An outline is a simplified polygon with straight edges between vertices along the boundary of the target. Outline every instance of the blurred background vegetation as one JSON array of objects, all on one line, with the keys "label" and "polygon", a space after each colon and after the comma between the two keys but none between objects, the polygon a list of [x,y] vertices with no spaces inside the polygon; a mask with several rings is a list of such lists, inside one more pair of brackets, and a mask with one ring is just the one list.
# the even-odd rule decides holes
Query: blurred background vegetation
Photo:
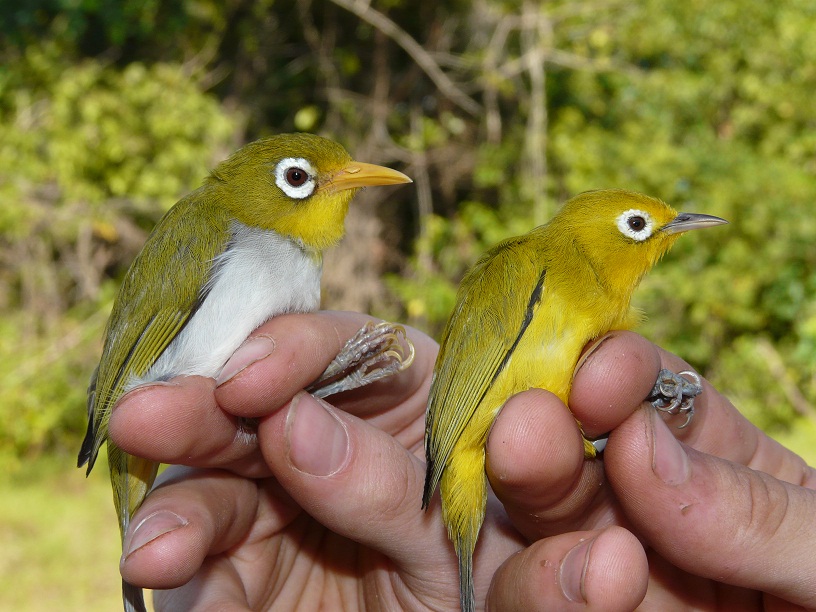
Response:
[{"label": "blurred background vegetation", "polygon": [[[156,219],[233,149],[264,134],[296,130],[317,132],[340,141],[359,159],[394,165],[415,178],[415,189],[365,192],[349,215],[348,238],[326,261],[325,307],[364,310],[438,333],[453,303],[456,284],[467,267],[492,243],[546,221],[565,198],[590,188],[619,187],[648,192],[684,210],[723,215],[731,225],[684,238],[644,284],[635,301],[650,316],[640,332],[690,361],[758,425],[814,462],[816,457],[816,120],[812,105],[816,81],[816,5],[810,0],[686,0],[481,0],[471,1],[343,0],[6,0],[0,22],[0,422],[0,468],[6,488],[31,508],[56,504],[47,515],[19,513],[11,502],[0,506],[0,544],[13,553],[0,566],[8,609],[52,609],[55,601],[111,609],[118,597],[115,527],[102,472],[86,483],[72,465],[85,427],[84,388],[100,352],[102,331],[118,282]],[[83,570],[97,537],[112,542],[104,565]],[[26,564],[38,566],[29,592],[19,572]],[[20,533],[40,537],[38,546],[23,543]],[[60,535],[68,519],[76,530]]]}]

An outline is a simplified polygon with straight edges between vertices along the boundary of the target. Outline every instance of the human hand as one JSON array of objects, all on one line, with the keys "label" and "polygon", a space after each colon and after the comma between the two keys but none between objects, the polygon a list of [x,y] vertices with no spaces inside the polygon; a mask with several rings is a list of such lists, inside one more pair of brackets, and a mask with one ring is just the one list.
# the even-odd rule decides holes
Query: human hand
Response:
[{"label": "human hand", "polygon": [[[426,513],[419,510],[425,468],[421,462],[425,404],[437,345],[425,335],[408,330],[417,350],[413,367],[400,375],[333,398],[335,408],[298,391],[318,376],[347,340],[368,318],[346,312],[278,317],[265,325],[235,355],[224,372],[240,372],[219,387],[210,379],[191,377],[133,390],[115,409],[110,428],[111,436],[125,451],[163,462],[186,464],[195,468],[169,468],[135,517],[126,540],[122,572],[128,582],[160,590],[155,596],[157,609],[193,609],[233,607],[296,609],[450,609],[458,602],[456,562],[437,510]],[[498,506],[485,526],[485,539],[491,548],[479,566],[486,582],[501,562],[523,545]],[[258,420],[257,436],[248,434],[238,417]]]},{"label": "human hand", "polygon": [[[630,567],[629,588],[636,590],[647,584],[643,609],[781,609],[816,608],[816,560],[812,553],[816,540],[812,527],[816,509],[816,474],[804,461],[753,426],[706,381],[703,394],[695,399],[695,417],[686,429],[676,429],[685,417],[669,419],[642,403],[662,366],[676,372],[690,369],[686,363],[630,332],[616,332],[594,349],[576,375],[569,405],[590,436],[612,430],[602,461],[584,461],[568,411],[552,394],[533,390],[512,398],[504,408],[490,433],[488,473],[500,499],[513,498],[506,507],[515,527],[533,544],[509,560],[496,574],[488,600],[504,610],[569,609],[567,598],[546,600],[531,591],[563,557],[543,552],[553,534],[586,530],[587,541],[571,553],[580,559],[581,587],[568,593],[577,605],[606,610],[605,593],[627,587],[605,575],[601,567],[615,562]],[[597,550],[598,536],[610,525],[620,525],[639,538],[649,559],[645,573],[635,548]],[[527,588],[519,589],[519,576],[526,576]]]},{"label": "human hand", "polygon": [[[435,348],[425,337],[411,333],[417,347],[417,362],[409,372],[336,403],[364,415],[369,424],[335,412],[349,434],[348,462],[331,476],[305,478],[286,456],[287,407],[262,421],[259,434],[271,471],[279,478],[254,481],[217,471],[179,472],[149,497],[133,524],[151,514],[140,539],[161,534],[126,559],[122,569],[129,581],[159,588],[174,587],[192,579],[184,588],[158,595],[158,604],[170,609],[231,601],[262,608],[273,600],[283,608],[330,605],[344,594],[349,607],[419,609],[457,606],[455,562],[435,508],[426,517],[413,506],[421,487],[422,467],[406,449],[420,454],[424,405]],[[637,397],[646,396],[661,364],[677,370],[680,362],[633,334],[621,334],[602,343],[577,376],[571,406],[592,435],[620,425],[610,439],[606,462],[610,480],[606,482],[601,461],[583,462],[581,440],[571,416],[554,396],[536,390],[511,399],[493,429],[488,445],[490,478],[523,538],[508,523],[503,509],[492,500],[476,557],[477,593],[483,594],[493,580],[487,603],[498,609],[550,609],[582,604],[607,610],[635,608],[647,589],[646,603],[659,606],[688,603],[696,586],[713,599],[693,601],[705,608],[715,599],[742,602],[760,595],[691,576],[659,552],[661,546],[677,546],[678,530],[657,528],[647,566],[643,548],[634,535],[639,520],[650,526],[650,501],[638,505],[643,516],[626,514],[636,492],[646,499],[661,488],[636,486],[618,503],[616,472],[633,475],[623,440],[634,440],[633,449],[651,449],[649,431],[638,419],[655,411],[638,409]],[[279,358],[292,348],[284,339],[311,330],[292,345],[317,361],[295,360],[308,372],[282,380],[275,361],[247,369],[224,400],[225,385],[213,395],[246,417],[276,409],[275,403],[316,376],[360,322],[356,323],[337,327],[338,346],[325,351],[310,341],[330,330],[322,325],[290,328],[281,338]],[[164,462],[185,448],[186,458],[196,465],[229,465],[244,473],[265,471],[256,444],[200,445],[200,426],[178,426],[174,437],[143,422],[141,431],[147,440],[164,440]],[[711,389],[697,400],[698,416],[684,436],[697,430],[704,410],[724,411],[730,433],[718,432],[730,450],[754,448],[786,465],[797,465],[796,459],[751,427]],[[135,404],[123,403],[116,411],[124,420],[135,417],[138,426],[143,407],[190,406],[213,393],[211,382],[200,389],[203,379],[184,379],[178,389],[155,388]],[[300,548],[291,542],[298,532],[335,545]],[[230,432],[207,438],[240,440],[240,426]],[[165,531],[183,516],[184,529]],[[205,401],[205,416],[221,409]],[[366,572],[350,559],[367,558]],[[302,450],[326,447],[309,440]],[[148,445],[137,439],[131,453]],[[132,548],[140,540],[131,536],[125,546]],[[505,557],[522,550],[497,570]],[[383,436],[370,424],[396,436]],[[327,322],[338,313],[322,313]],[[311,522],[304,510],[320,522]]]}]

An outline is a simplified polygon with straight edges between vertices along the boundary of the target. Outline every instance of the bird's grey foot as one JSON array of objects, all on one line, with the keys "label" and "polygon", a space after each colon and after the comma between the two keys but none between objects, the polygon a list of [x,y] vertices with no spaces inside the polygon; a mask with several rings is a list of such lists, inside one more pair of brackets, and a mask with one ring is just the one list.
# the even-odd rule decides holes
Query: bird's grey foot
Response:
[{"label": "bird's grey foot", "polygon": [[679,428],[684,428],[690,423],[694,415],[694,398],[702,393],[701,377],[693,371],[684,371],[676,374],[666,369],[661,369],[656,382],[647,399],[656,409],[671,415],[686,415],[686,420]]},{"label": "bird's grey foot", "polygon": [[606,434],[598,438],[588,441],[594,447],[596,455],[602,454],[607,444],[609,436],[610,435]]},{"label": "bird's grey foot", "polygon": [[361,387],[409,368],[414,358],[415,350],[403,326],[386,322],[375,323],[370,321],[352,337],[318,379],[308,387],[307,391],[320,398]]}]

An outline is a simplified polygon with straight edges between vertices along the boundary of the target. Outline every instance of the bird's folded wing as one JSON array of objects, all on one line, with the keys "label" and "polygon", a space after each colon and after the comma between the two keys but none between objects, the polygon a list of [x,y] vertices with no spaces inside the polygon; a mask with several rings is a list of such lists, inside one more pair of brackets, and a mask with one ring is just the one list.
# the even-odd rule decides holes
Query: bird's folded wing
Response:
[{"label": "bird's folded wing", "polygon": [[[79,465],[90,462],[89,471],[102,444],[107,436],[107,426],[112,408],[132,379],[144,376],[193,315],[206,296],[208,280],[217,254],[224,250],[229,240],[228,225],[219,219],[203,218],[195,213],[196,200],[189,198],[178,204],[162,219],[133,263],[121,288],[106,330],[106,345],[97,371],[92,379],[88,394],[89,428],[79,456]],[[182,244],[174,242],[176,234],[167,230],[166,225],[181,223],[183,216],[189,227],[189,238]]]},{"label": "bird's folded wing", "polygon": [[443,335],[429,399],[426,421],[426,454],[428,465],[423,504],[427,505],[438,484],[453,448],[498,376],[503,370],[530,322],[533,310],[540,300],[544,278],[536,263],[514,251],[516,242],[511,240],[496,247],[471,270],[462,283],[456,309],[450,319]]}]

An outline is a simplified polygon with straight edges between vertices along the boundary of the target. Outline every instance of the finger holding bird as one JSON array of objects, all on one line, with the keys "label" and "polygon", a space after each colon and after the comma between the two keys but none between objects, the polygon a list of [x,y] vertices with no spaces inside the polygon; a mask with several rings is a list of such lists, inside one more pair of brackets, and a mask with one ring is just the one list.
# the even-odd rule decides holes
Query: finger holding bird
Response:
[{"label": "finger holding bird", "polygon": [[[588,345],[587,351],[581,358],[575,373],[569,399],[569,405],[588,437],[597,437],[613,430],[635,410],[642,406],[661,370],[665,369],[677,372],[693,369],[687,362],[656,345],[634,331],[618,330],[604,335],[600,342]],[[680,429],[675,425],[683,424],[667,416],[667,421],[672,425],[676,436],[682,439],[699,427],[706,417],[705,410],[707,396],[704,392],[696,401],[700,414],[694,417],[690,428]],[[600,387],[607,390],[601,398],[595,390]]]},{"label": "finger holding bird", "polygon": [[[315,313],[282,315],[275,317],[254,331],[247,342],[257,339],[270,344],[254,360],[227,382],[217,386],[212,378],[192,376],[175,378],[169,384],[147,385],[134,389],[119,401],[112,414],[109,430],[110,438],[127,453],[138,453],[161,463],[223,468],[253,478],[269,476],[269,470],[254,441],[242,437],[239,417],[260,419],[270,416],[286,405],[294,395],[318,377],[344,345],[372,317],[354,312],[320,311]],[[399,437],[405,435],[405,421],[393,421],[396,411],[386,410],[395,404],[392,398],[399,397],[401,403],[410,402],[423,412],[427,396],[427,383],[433,360],[420,360],[399,375],[381,383],[374,383],[363,398],[352,391],[331,398],[330,402],[342,410],[363,418],[376,418],[379,427]],[[424,334],[415,334],[409,329],[409,336],[419,352],[436,355],[437,345]]]},{"label": "finger holding bird", "polygon": [[[642,397],[643,390],[648,384],[648,376],[662,368],[677,372],[694,368],[689,363],[631,331],[614,332],[576,374],[570,398],[570,408],[585,427],[595,435],[614,430],[635,411],[645,405],[637,399]],[[731,402],[703,379],[704,392],[696,398],[697,413],[688,428],[678,429],[678,417],[663,416],[674,436],[702,452],[776,475],[778,464],[762,465],[762,457],[770,454],[761,448],[767,444],[776,451],[781,449],[778,443],[756,428]],[[798,466],[786,478],[795,483],[802,477]],[[609,392],[600,397],[595,390],[601,386]],[[785,455],[794,456],[790,451],[784,450]],[[797,456],[795,463],[802,461]]]},{"label": "finger holding bird", "polygon": [[[605,335],[602,343],[588,345],[594,349],[576,373],[567,406],[553,394],[540,389],[532,389],[513,396],[503,407],[491,428],[488,440],[486,470],[491,487],[503,504],[515,527],[530,541],[569,531],[601,528],[611,523],[626,525],[625,519],[620,516],[617,502],[608,488],[602,461],[586,460],[580,433],[575,422],[577,418],[588,435],[597,436],[615,429],[646,405],[645,400],[659,371],[664,368],[680,371],[690,367],[687,363],[661,349],[638,334],[630,331],[618,331]],[[686,430],[671,427],[677,438],[698,441],[702,423],[709,419],[710,394],[706,392],[699,399],[699,415]]]}]

